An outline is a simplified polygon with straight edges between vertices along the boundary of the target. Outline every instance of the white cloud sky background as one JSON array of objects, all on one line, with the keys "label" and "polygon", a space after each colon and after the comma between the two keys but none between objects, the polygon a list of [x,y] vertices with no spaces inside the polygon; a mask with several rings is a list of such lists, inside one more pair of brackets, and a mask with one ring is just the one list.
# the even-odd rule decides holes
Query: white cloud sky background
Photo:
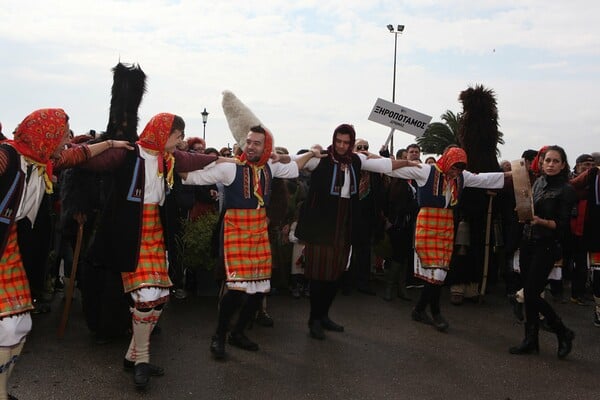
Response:
[{"label": "white cloud sky background", "polygon": [[[355,125],[359,136],[368,139],[373,149],[381,146],[390,130],[367,119],[376,98],[392,99],[394,36],[387,31],[386,24],[403,24],[407,27],[398,39],[396,103],[432,116],[435,122],[445,110],[462,111],[457,94],[472,84],[483,84],[497,92],[500,128],[504,132],[506,144],[500,147],[503,158],[517,159],[523,150],[552,143],[565,146],[571,162],[582,152],[600,151],[600,102],[596,93],[600,85],[600,2],[590,0],[556,1],[521,0],[447,1],[420,0],[222,1],[20,1],[1,1],[0,24],[0,120],[6,135],[30,112],[41,107],[63,107],[70,115],[72,129],[77,133],[106,128],[112,81],[111,68],[118,62],[139,63],[148,76],[148,91],[141,104],[139,132],[151,116],[159,112],[174,112],[187,120],[186,136],[202,136],[201,112],[205,107],[210,113],[206,127],[207,145],[219,148],[233,141],[220,105],[222,90],[231,90],[274,132],[276,143],[294,152],[315,143],[329,144],[334,127],[346,121]],[[395,149],[413,143],[414,137],[398,131],[395,136]]]}]

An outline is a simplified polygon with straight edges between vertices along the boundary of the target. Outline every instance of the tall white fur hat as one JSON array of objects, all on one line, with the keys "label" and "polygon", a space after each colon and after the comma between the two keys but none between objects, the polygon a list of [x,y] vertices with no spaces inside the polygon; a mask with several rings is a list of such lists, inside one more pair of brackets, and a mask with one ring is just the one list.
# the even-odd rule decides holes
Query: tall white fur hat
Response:
[{"label": "tall white fur hat", "polygon": [[267,129],[248,107],[236,97],[234,93],[228,90],[223,91],[222,107],[230,129],[234,138],[242,150],[245,147],[247,135],[251,127],[259,125],[266,129]]}]

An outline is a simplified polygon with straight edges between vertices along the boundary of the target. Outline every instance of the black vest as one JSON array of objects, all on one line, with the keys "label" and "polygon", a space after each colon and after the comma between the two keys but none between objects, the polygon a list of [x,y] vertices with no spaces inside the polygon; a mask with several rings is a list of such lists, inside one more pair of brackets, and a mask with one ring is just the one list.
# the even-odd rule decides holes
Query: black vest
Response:
[{"label": "black vest", "polygon": [[[139,154],[139,146],[135,151],[128,152],[122,165],[115,171],[113,183],[108,196],[108,200],[100,217],[98,228],[92,249],[92,257],[94,262],[114,271],[125,272],[135,271],[139,257],[141,238],[141,230],[145,181],[145,161]],[[164,237],[167,237],[165,207],[160,208]],[[163,176],[166,191],[165,205],[167,202],[169,192],[166,184],[166,180]]]},{"label": "black vest", "polygon": [[11,227],[14,224],[24,187],[25,179],[25,175],[20,167],[20,157],[16,150],[11,146],[3,143],[0,147],[8,152],[9,158],[7,169],[0,177],[0,195],[1,199],[0,204],[0,256],[4,253]]},{"label": "black vest", "polygon": [[[324,244],[329,245],[333,244],[338,223],[337,218],[338,204],[341,198],[335,183],[337,165],[331,161],[329,157],[321,159],[317,167],[312,173],[309,188],[309,193],[301,209],[295,234],[301,241],[312,244]],[[350,173],[355,183],[355,187],[351,190],[349,219],[351,219],[350,223],[356,223],[358,207],[358,186],[360,178],[361,164],[359,157],[353,154]]]}]

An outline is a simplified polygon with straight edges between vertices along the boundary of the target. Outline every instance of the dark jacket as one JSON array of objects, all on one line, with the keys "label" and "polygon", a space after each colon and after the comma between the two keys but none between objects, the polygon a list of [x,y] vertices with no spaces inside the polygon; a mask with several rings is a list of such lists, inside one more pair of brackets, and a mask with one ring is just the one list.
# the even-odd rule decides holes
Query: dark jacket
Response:
[{"label": "dark jacket", "polygon": [[[332,161],[330,156],[322,159],[317,167],[312,173],[309,188],[309,193],[300,213],[295,235],[304,243],[333,245],[338,227],[338,203],[343,200],[334,188],[335,184],[337,164]],[[360,177],[361,163],[358,155],[353,155],[350,173],[354,180],[356,187],[351,192],[347,225],[351,226],[357,221],[358,200],[358,185]]]}]

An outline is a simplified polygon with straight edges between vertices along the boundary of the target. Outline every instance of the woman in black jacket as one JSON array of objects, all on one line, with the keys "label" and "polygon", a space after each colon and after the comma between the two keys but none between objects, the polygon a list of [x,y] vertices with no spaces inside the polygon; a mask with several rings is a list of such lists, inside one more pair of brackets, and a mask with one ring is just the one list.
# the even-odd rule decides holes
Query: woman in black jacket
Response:
[{"label": "woman in black jacket", "polygon": [[526,354],[539,352],[538,334],[539,330],[539,314],[541,313],[558,337],[558,357],[563,358],[570,353],[575,333],[566,327],[551,306],[541,296],[546,285],[548,276],[555,262],[562,257],[561,242],[570,229],[569,223],[572,209],[575,202],[575,191],[568,183],[568,175],[569,167],[564,149],[558,146],[549,146],[543,158],[541,176],[534,182],[533,189],[534,215],[532,221],[524,227],[520,253],[520,265],[524,288],[526,316],[525,338],[521,344],[509,349],[510,354]]}]

